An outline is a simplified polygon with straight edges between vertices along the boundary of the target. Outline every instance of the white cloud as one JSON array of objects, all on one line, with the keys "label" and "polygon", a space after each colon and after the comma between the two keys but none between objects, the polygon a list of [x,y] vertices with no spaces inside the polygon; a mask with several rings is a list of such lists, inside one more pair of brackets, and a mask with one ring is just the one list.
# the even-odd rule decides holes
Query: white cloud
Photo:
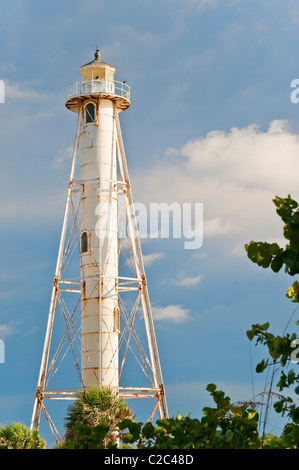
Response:
[{"label": "white cloud", "polygon": [[5,80],[5,98],[11,99],[13,100],[17,99],[26,100],[34,100],[38,99],[42,96],[44,96],[39,92],[35,90],[29,89],[28,89],[24,87],[18,83],[10,82]]},{"label": "white cloud", "polygon": [[174,284],[180,287],[189,287],[194,286],[198,284],[202,281],[203,277],[202,275],[197,275],[199,276],[191,277],[182,277],[181,279],[173,281]]},{"label": "white cloud", "polygon": [[216,7],[218,4],[218,0],[188,0],[188,4],[189,6],[194,7],[199,10],[202,10],[208,7]]},{"label": "white cloud", "polygon": [[289,131],[287,120],[275,120],[270,123],[267,132],[262,132],[255,123],[244,128],[233,128],[228,132],[218,130],[209,132],[206,137],[190,141],[182,148],[181,153],[186,160],[189,169],[208,176],[219,177],[226,182],[233,182],[243,186],[256,187],[264,189],[276,189],[282,191],[289,191],[293,188],[297,188],[298,183],[297,172],[293,170],[298,168],[299,137]]},{"label": "white cloud", "polygon": [[225,234],[229,232],[231,227],[231,223],[229,221],[225,222],[219,217],[214,217],[216,218],[209,219],[205,221],[204,222],[204,237],[212,237]]},{"label": "white cloud", "polygon": [[182,305],[169,305],[165,307],[156,306],[152,307],[152,311],[153,315],[155,321],[170,321],[176,323],[181,323],[186,321],[190,319],[190,311],[187,309],[182,307]]},{"label": "white cloud", "polygon": [[267,24],[265,19],[262,19],[262,20],[256,23],[254,27],[257,32],[269,32],[270,30]]},{"label": "white cloud", "polygon": [[195,259],[199,260],[203,260],[207,258],[208,257],[207,253],[204,253],[200,251],[196,251],[193,256]]},{"label": "white cloud", "polygon": [[16,326],[14,322],[9,323],[0,325],[0,337],[2,340],[9,336],[11,336],[16,330]]},{"label": "white cloud", "polygon": [[53,164],[53,168],[58,168],[62,167],[65,163],[69,163],[71,161],[73,154],[73,146],[71,145],[64,149],[60,149],[54,159]]},{"label": "white cloud", "polygon": [[[161,32],[153,32],[151,29],[147,30],[126,24],[122,25],[119,33],[126,37],[127,42],[133,42],[136,53],[142,52],[144,58],[144,47],[148,50],[154,50],[158,48],[164,47],[182,35],[186,27],[185,21],[181,15],[177,15],[168,30],[167,28]],[[114,45],[102,48],[103,54],[103,58],[110,56],[112,61],[113,57],[120,54],[124,46],[124,42],[116,41]],[[142,46],[142,50],[137,47]]]},{"label": "white cloud", "polygon": [[164,154],[167,157],[175,157],[179,155],[179,151],[175,148],[171,147],[169,147],[165,149]]},{"label": "white cloud", "polygon": [[277,215],[272,200],[276,195],[286,198],[289,193],[295,199],[299,198],[298,182],[299,166],[299,136],[289,130],[287,120],[273,120],[264,132],[255,124],[242,128],[233,128],[229,131],[216,130],[209,132],[206,136],[189,141],[180,150],[181,159],[176,158],[176,164],[165,159],[158,162],[145,174],[132,175],[135,198],[147,204],[154,201],[171,203],[196,202],[203,203],[203,243],[210,238],[221,238],[236,246],[243,245],[254,238],[262,240],[282,237],[282,223]]},{"label": "white cloud", "polygon": [[143,255],[143,261],[145,266],[147,267],[151,265],[154,262],[159,259],[164,258],[164,253],[162,252],[154,252],[156,253],[146,254],[148,255]]},{"label": "white cloud", "polygon": [[[131,175],[134,200],[146,204],[153,202],[203,203],[204,212],[203,225],[204,242],[211,238],[222,238],[238,247],[253,239],[279,238],[282,234],[282,225],[272,201],[276,194],[284,198],[288,193],[298,200],[299,146],[299,137],[288,129],[288,123],[283,120],[274,120],[264,132],[255,124],[242,128],[233,128],[229,131],[216,130],[209,132],[206,136],[189,141],[180,149],[168,148],[166,154],[176,156],[175,163],[167,158],[156,161],[150,170]],[[0,218],[4,221],[18,217],[29,219],[49,218],[61,214],[65,200],[65,189],[59,192],[45,193],[38,197],[31,188],[22,198],[18,197],[5,198],[7,202],[0,207]],[[59,150],[52,164],[58,168],[71,158],[72,146]],[[149,265],[163,256],[161,252],[145,256],[145,263]]]}]

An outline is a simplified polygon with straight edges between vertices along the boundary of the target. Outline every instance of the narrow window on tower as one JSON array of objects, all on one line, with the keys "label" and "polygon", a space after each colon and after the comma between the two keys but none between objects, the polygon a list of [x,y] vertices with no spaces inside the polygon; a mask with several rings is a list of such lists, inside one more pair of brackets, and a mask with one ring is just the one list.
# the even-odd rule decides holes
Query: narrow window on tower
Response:
[{"label": "narrow window on tower", "polygon": [[116,307],[114,308],[113,317],[113,331],[119,333],[120,331],[120,313],[118,307]]},{"label": "narrow window on tower", "polygon": [[96,122],[95,121],[95,105],[92,103],[88,103],[85,108],[85,119],[86,123]]},{"label": "narrow window on tower", "polygon": [[83,232],[81,236],[81,253],[86,253],[88,250],[88,237],[86,232]]}]

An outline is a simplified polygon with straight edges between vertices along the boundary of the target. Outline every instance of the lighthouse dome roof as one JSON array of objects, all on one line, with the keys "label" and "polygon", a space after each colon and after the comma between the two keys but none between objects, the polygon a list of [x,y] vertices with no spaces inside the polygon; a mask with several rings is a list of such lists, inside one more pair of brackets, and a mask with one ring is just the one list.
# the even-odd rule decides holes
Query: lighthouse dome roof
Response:
[{"label": "lighthouse dome roof", "polygon": [[100,57],[100,53],[97,49],[94,55],[96,57],[91,61],[81,66],[81,69],[89,66],[104,67],[109,67],[114,69],[114,67],[109,64],[102,61]]}]

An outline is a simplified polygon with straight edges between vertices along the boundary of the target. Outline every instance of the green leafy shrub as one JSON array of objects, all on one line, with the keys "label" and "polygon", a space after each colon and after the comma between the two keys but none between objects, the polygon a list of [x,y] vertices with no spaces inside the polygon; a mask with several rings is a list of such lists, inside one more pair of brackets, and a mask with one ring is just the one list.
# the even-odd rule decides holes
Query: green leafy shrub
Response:
[{"label": "green leafy shrub", "polygon": [[[258,242],[251,242],[245,246],[248,257],[251,261],[264,268],[270,268],[276,273],[284,266],[285,272],[291,276],[299,274],[299,211],[298,204],[289,194],[287,198],[276,197],[273,201],[276,207],[276,211],[283,221],[283,234],[287,244],[284,248],[280,247],[276,243]],[[289,367],[290,363],[298,364],[298,358],[293,359],[296,346],[298,342],[296,333],[282,335],[275,335],[269,331],[269,322],[262,324],[254,324],[251,329],[247,331],[247,336],[251,342],[255,337],[257,343],[266,346],[269,354],[268,358],[261,361],[256,367],[256,372],[261,373],[273,364],[280,369],[280,376],[276,385],[280,391],[294,387],[295,395],[299,395],[299,375],[291,368],[287,373],[283,370]],[[285,448],[299,448],[299,408],[291,397],[281,395],[279,400],[274,405],[274,409],[283,416],[289,418],[290,422],[285,427],[280,439],[273,438],[267,441],[267,445]],[[286,295],[292,302],[299,303],[299,284],[296,280],[287,291]],[[295,321],[297,326],[299,321]]]},{"label": "green leafy shrub", "polygon": [[59,448],[104,448],[110,446],[116,447],[121,435],[118,425],[119,422],[126,418],[132,418],[133,414],[123,399],[117,396],[108,388],[93,387],[77,395],[76,399],[69,408],[65,419],[66,427],[65,442],[59,445]]},{"label": "green leafy shrub", "polygon": [[21,423],[12,423],[9,425],[5,425],[0,428],[0,449],[46,449],[46,441],[40,437],[39,431],[35,430],[31,430],[25,425]]},{"label": "green leafy shrub", "polygon": [[189,416],[183,417],[178,414],[175,418],[161,419],[157,420],[156,426],[149,422],[143,425],[143,423],[137,423],[128,419],[119,424],[120,429],[127,430],[123,437],[123,442],[127,444],[136,445],[140,449],[214,449],[218,448],[227,449],[233,449],[240,448],[244,449],[253,448],[260,448],[261,442],[258,436],[257,426],[258,424],[258,413],[254,408],[254,404],[245,402],[237,404],[231,404],[230,398],[225,396],[224,392],[216,389],[216,385],[210,383],[207,387],[216,405],[216,408],[205,407],[203,410],[203,417],[200,419],[193,419]]}]

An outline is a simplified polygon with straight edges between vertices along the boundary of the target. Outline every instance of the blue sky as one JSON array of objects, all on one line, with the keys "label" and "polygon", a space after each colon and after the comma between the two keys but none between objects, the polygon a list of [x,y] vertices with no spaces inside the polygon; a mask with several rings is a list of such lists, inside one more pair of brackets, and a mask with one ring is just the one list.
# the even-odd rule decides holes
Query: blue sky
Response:
[{"label": "blue sky", "polygon": [[[281,334],[295,307],[284,296],[292,281],[282,273],[277,275],[254,266],[246,257],[243,245],[251,240],[282,240],[282,227],[272,202],[273,197],[291,195],[298,200],[299,138],[299,106],[291,102],[291,81],[299,77],[298,54],[299,7],[295,0],[198,0],[106,1],[12,1],[0,6],[0,79],[5,80],[6,102],[0,105],[1,230],[0,271],[0,337],[5,343],[5,363],[0,365],[0,424],[15,421],[30,422],[46,324],[70,167],[70,151],[75,133],[75,115],[64,108],[64,89],[70,83],[79,79],[79,67],[92,59],[97,44],[103,60],[115,66],[117,79],[131,84],[131,107],[120,117],[135,202],[201,202],[204,208],[204,242],[200,250],[185,250],[183,240],[150,240],[143,244],[150,294],[154,312],[156,332],[170,415],[181,413],[197,417],[210,400],[204,387],[213,381],[234,400],[250,399],[264,389],[265,377],[254,374],[252,387],[251,368],[264,354],[247,340],[245,332],[253,323],[270,321],[274,332]],[[278,419],[273,416],[269,430],[275,432]]]}]

